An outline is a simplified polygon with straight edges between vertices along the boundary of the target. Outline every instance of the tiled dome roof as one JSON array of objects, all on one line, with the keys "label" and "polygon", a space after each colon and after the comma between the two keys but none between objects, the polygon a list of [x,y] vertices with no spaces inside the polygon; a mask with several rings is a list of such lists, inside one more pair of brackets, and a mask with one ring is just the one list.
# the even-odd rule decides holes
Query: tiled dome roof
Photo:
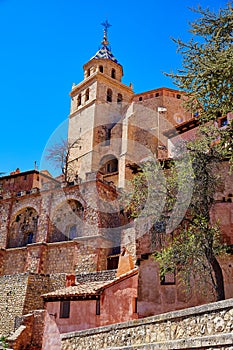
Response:
[{"label": "tiled dome roof", "polygon": [[117,59],[114,56],[110,50],[108,46],[104,45],[103,45],[92,58],[93,59],[107,59],[111,60],[116,63],[118,63]]},{"label": "tiled dome roof", "polygon": [[117,60],[112,53],[108,45],[109,45],[108,39],[107,36],[107,31],[110,26],[112,26],[108,23],[107,19],[102,25],[104,26],[104,34],[102,42],[101,41],[102,46],[97,52],[91,59],[108,59],[118,64],[119,64]]}]

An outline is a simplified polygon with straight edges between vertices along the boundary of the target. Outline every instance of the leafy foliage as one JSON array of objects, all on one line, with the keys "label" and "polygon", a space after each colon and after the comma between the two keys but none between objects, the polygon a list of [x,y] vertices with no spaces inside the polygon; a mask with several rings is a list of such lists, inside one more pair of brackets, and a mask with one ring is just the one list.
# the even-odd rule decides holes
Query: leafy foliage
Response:
[{"label": "leafy foliage", "polygon": [[[166,226],[160,234],[165,236],[165,240],[154,234],[162,245],[155,253],[155,257],[160,265],[162,276],[171,271],[175,272],[186,287],[190,287],[193,278],[198,285],[208,287],[215,296],[216,300],[224,299],[224,288],[222,271],[217,259],[218,256],[226,251],[226,247],[221,241],[218,223],[212,224],[210,220],[210,211],[213,204],[216,187],[221,181],[219,167],[224,158],[221,146],[218,139],[221,132],[215,124],[209,122],[208,126],[199,128],[195,141],[177,144],[174,158],[169,164],[169,168],[154,162],[142,166],[142,172],[132,180],[132,187],[127,204],[132,216],[140,218],[142,214],[151,222],[155,224],[153,229],[157,231],[156,223],[164,221]],[[156,181],[145,181],[154,177]],[[163,181],[156,179],[163,177]],[[158,244],[153,245],[158,248]]]},{"label": "leafy foliage", "polygon": [[204,121],[218,118],[221,115],[225,115],[232,110],[233,102],[232,86],[233,80],[233,10],[231,4],[229,2],[225,9],[220,9],[218,13],[211,12],[209,9],[204,10],[200,7],[193,11],[201,16],[191,24],[192,39],[186,43],[179,39],[172,39],[178,46],[178,52],[183,56],[182,68],[175,73],[168,74],[179,88],[187,93],[188,99],[186,105],[190,111],[199,113],[199,118]]},{"label": "leafy foliage", "polygon": [[6,342],[6,337],[2,336],[0,338],[0,348],[2,346],[3,349],[7,349],[8,348],[8,344]]}]

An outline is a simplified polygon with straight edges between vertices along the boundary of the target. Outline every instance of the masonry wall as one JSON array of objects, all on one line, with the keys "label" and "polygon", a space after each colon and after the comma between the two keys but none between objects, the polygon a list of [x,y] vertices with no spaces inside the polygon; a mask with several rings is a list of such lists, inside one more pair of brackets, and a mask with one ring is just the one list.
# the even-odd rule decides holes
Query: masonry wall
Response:
[{"label": "masonry wall", "polygon": [[28,274],[20,274],[19,275],[7,276],[1,276],[0,279],[0,334],[5,335],[9,334],[9,332],[14,330],[15,317],[23,314],[26,293],[28,281]]},{"label": "masonry wall", "polygon": [[233,299],[228,300],[187,309],[182,310],[138,320],[83,331],[64,334],[61,336],[62,344],[62,350],[69,350],[73,349],[78,350],[99,350],[110,349],[114,350],[121,349],[129,350],[132,349],[136,350],[171,349],[207,349],[211,350],[216,349],[232,349],[233,339]]},{"label": "masonry wall", "polygon": [[65,274],[42,275],[27,273],[23,274],[17,274],[4,276],[0,276],[0,334],[7,335],[11,332],[14,331],[15,323],[21,316],[33,310],[43,308],[43,301],[40,294],[46,293],[61,288],[65,286]]}]

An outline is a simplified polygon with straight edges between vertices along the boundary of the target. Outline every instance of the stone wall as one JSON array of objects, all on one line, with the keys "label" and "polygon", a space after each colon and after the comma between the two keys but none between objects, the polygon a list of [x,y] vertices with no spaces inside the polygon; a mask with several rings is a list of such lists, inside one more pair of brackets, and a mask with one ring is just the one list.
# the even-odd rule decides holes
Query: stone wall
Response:
[{"label": "stone wall", "polygon": [[24,314],[31,312],[38,309],[43,309],[44,305],[41,295],[61,288],[65,287],[66,276],[64,273],[60,274],[42,275],[34,274],[30,273],[28,277],[28,282],[25,300]]},{"label": "stone wall", "polygon": [[[3,259],[2,258],[3,261],[1,270],[1,274],[8,275],[20,273],[24,273],[25,272],[25,268],[27,257],[27,251],[26,247],[22,248],[14,248],[5,250],[3,249],[1,250]],[[12,265],[12,261],[14,262]]]},{"label": "stone wall", "polygon": [[104,270],[102,271],[86,273],[82,273],[76,274],[76,280],[78,283],[82,283],[100,281],[104,281],[113,280],[116,276],[116,270]]},{"label": "stone wall", "polygon": [[15,329],[15,321],[25,314],[36,309],[43,308],[43,301],[41,297],[42,294],[59,289],[65,286],[65,274],[41,275],[29,273],[22,274],[18,274],[4,276],[0,276],[0,334],[7,335]]},{"label": "stone wall", "polygon": [[223,301],[186,309],[123,323],[78,332],[74,332],[61,335],[62,345],[62,350],[69,350],[73,349],[78,350],[99,350],[110,349],[114,350],[145,349],[200,349],[232,349],[233,339],[233,299]]},{"label": "stone wall", "polygon": [[14,323],[16,315],[22,315],[23,313],[24,306],[27,287],[28,278],[28,274],[18,274],[20,275],[6,276],[0,276],[0,316],[1,314],[0,323],[0,334],[5,335],[14,330]]},{"label": "stone wall", "polygon": [[18,328],[14,334],[7,338],[7,346],[15,350],[20,350],[27,349],[36,350],[40,349],[47,350],[61,350],[61,344],[59,332],[55,322],[53,318],[44,310],[37,310],[32,313],[25,315],[22,319],[22,325]]}]

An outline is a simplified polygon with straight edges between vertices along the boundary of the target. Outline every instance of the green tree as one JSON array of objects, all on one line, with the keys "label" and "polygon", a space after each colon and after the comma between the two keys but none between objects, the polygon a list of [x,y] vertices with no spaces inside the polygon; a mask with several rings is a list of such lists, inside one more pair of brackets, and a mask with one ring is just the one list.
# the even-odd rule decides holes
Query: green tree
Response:
[{"label": "green tree", "polygon": [[199,113],[199,118],[203,121],[216,119],[221,115],[225,115],[232,110],[233,102],[233,92],[232,94],[233,81],[233,9],[230,2],[226,6],[226,8],[220,9],[218,13],[212,12],[208,9],[199,8],[192,10],[197,13],[199,18],[192,23],[190,30],[192,37],[189,42],[184,42],[179,39],[173,39],[177,45],[178,51],[182,56],[183,60],[182,67],[176,73],[166,74],[171,77],[178,88],[186,92],[189,100],[185,103],[190,111]]},{"label": "green tree", "polygon": [[178,144],[173,160],[168,163],[159,165],[158,162],[148,162],[142,166],[141,172],[133,178],[127,200],[127,207],[131,216],[136,217],[138,221],[143,218],[148,221],[155,232],[154,236],[159,242],[154,242],[156,249],[154,253],[156,260],[160,263],[161,275],[173,270],[179,279],[188,289],[192,280],[195,279],[196,286],[204,287],[213,293],[215,300],[225,299],[223,276],[221,267],[218,260],[218,256],[226,252],[226,246],[222,243],[218,223],[211,223],[210,216],[210,211],[214,203],[214,195],[221,180],[220,171],[221,163],[224,159],[220,145],[217,141],[220,131],[217,127],[208,125],[199,129],[196,140],[191,142]]},{"label": "green tree", "polygon": [[219,130],[214,124],[220,116],[226,115],[233,110],[233,31],[233,10],[230,2],[216,13],[199,7],[193,11],[200,17],[192,23],[190,30],[192,37],[189,42],[184,42],[180,39],[174,40],[183,58],[182,67],[175,73],[168,74],[173,80],[177,87],[187,93],[185,107],[194,113],[198,112],[198,117],[201,124],[199,134],[195,142],[191,142],[186,146],[191,157],[194,174],[194,185],[191,203],[187,214],[172,241],[157,256],[163,273],[172,266],[188,285],[191,274],[199,278],[200,283],[204,276],[208,277],[216,295],[216,300],[224,299],[224,288],[222,272],[216,256],[224,250],[220,240],[220,233],[217,225],[212,225],[210,221],[210,210],[214,202],[214,193],[218,182],[216,169],[218,162],[228,159],[233,162],[232,144],[233,128],[233,122],[228,123],[225,129]]}]

